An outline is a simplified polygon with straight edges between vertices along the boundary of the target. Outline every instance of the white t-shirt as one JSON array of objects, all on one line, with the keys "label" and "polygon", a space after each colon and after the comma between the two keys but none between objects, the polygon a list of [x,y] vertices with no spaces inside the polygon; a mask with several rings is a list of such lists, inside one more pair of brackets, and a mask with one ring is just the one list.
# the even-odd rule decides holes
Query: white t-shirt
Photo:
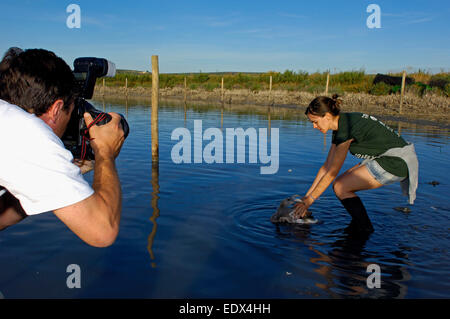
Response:
[{"label": "white t-shirt", "polygon": [[92,195],[94,191],[88,183],[83,179],[80,169],[73,162],[73,155],[66,149],[60,139],[46,123],[34,115],[27,112],[15,105],[10,104],[0,99],[0,185],[4,187],[19,200],[23,208],[28,215],[32,215],[50,211],[68,206],[83,200]]}]

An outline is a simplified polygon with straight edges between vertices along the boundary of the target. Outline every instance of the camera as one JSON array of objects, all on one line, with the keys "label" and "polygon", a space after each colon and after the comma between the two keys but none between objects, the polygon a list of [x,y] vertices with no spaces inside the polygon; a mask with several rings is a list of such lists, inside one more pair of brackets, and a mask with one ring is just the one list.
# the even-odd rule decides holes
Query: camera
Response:
[{"label": "camera", "polygon": [[[70,150],[74,157],[78,159],[94,160],[95,156],[89,142],[89,132],[84,119],[83,114],[86,112],[90,113],[94,121],[91,125],[103,125],[107,123],[111,120],[111,116],[97,109],[85,99],[92,99],[97,78],[104,77],[114,77],[116,71],[114,63],[102,58],[85,57],[75,59],[73,72],[75,79],[75,90],[76,96],[74,109],[72,113],[65,132],[62,139],[66,149]],[[120,123],[123,130],[125,138],[129,135],[129,126],[123,115],[119,114],[121,117]]]}]

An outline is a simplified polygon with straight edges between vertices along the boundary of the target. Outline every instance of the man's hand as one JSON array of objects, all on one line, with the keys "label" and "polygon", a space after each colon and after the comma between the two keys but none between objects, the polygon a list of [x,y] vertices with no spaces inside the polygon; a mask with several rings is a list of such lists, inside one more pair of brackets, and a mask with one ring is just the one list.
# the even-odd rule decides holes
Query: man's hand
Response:
[{"label": "man's hand", "polygon": [[[115,159],[119,154],[122,146],[124,142],[124,133],[121,127],[120,122],[121,117],[116,113],[108,113],[112,117],[111,121],[106,124],[98,126],[99,125],[93,125],[89,130],[89,134],[91,139],[90,144],[93,150],[96,157],[99,155],[104,157],[109,158]],[[84,114],[84,118],[87,126],[89,126],[93,120],[90,114],[86,112]]]}]

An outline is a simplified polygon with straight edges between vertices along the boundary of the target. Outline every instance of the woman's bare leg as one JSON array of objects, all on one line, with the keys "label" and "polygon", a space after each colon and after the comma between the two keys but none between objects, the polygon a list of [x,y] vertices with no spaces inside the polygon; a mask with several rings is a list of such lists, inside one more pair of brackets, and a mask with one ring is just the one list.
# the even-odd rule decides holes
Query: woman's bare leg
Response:
[{"label": "woman's bare leg", "polygon": [[369,172],[365,165],[361,166],[358,164],[345,172],[334,181],[333,186],[334,191],[337,197],[341,200],[357,196],[355,192],[362,190],[375,189],[384,185],[379,183]]}]

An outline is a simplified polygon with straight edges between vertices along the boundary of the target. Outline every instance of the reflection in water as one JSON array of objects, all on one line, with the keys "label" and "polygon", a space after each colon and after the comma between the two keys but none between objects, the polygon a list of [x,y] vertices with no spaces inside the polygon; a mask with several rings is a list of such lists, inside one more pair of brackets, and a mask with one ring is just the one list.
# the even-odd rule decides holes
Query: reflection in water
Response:
[{"label": "reflection in water", "polygon": [[317,258],[311,258],[311,262],[319,266],[315,271],[321,275],[326,279],[326,284],[316,282],[316,286],[326,291],[333,297],[338,297],[342,295],[349,296],[360,296],[367,293],[366,279],[369,274],[366,274],[365,271],[370,263],[366,261],[366,257],[362,254],[366,243],[370,235],[367,234],[358,236],[351,234],[345,234],[330,245],[331,249],[325,254],[314,248],[310,248],[320,256]]},{"label": "reflection in water", "polygon": [[147,248],[150,255],[151,261],[152,259],[151,265],[154,269],[156,267],[156,263],[154,262],[155,258],[152,248],[157,229],[157,225],[156,220],[159,216],[158,200],[159,200],[159,165],[152,165],[152,182],[151,180],[152,188],[152,194],[151,205],[153,209],[153,214],[150,218],[150,220],[153,224],[152,230],[148,238],[148,243]]},{"label": "reflection in water", "polygon": [[[326,292],[327,296],[333,298],[360,298],[364,297],[375,298],[405,298],[407,294],[407,281],[412,280],[407,268],[413,266],[408,260],[408,256],[405,252],[407,248],[391,251],[370,252],[365,245],[373,234],[358,235],[348,232],[348,228],[335,230],[331,233],[337,238],[334,242],[328,243],[315,239],[311,241],[311,225],[286,225],[289,233],[283,232],[277,224],[276,229],[278,238],[288,238],[292,235],[319,256],[308,259],[316,267],[314,271],[323,277],[325,282],[316,282],[315,286]],[[381,269],[381,287],[371,289],[367,287],[367,280],[371,273],[366,271],[369,264],[378,264]],[[390,258],[386,256],[395,256]]]},{"label": "reflection in water", "polygon": [[222,102],[221,113],[221,131],[223,131],[223,123],[224,107],[224,102]]},{"label": "reflection in water", "polygon": [[[310,259],[311,262],[317,266],[315,272],[321,275],[325,278],[326,283],[316,283],[316,287],[325,290],[329,296],[334,298],[349,297],[404,298],[407,292],[407,286],[402,283],[411,279],[410,274],[403,265],[407,259],[407,255],[400,251],[378,254],[369,252],[366,248],[366,243],[372,234],[360,234],[348,233],[345,229],[340,232],[336,241],[330,244],[325,253],[321,252],[320,247],[324,244],[315,244],[319,247],[310,246],[310,249],[316,253],[319,257]],[[367,271],[367,267],[373,263],[377,264],[381,269],[381,287],[372,289],[367,287],[367,280],[371,273]],[[383,259],[387,254],[399,257],[394,259]],[[380,264],[380,260],[387,262]],[[304,238],[304,232],[300,238]],[[377,260],[374,262],[369,260]]]},{"label": "reflection in water", "polygon": [[186,127],[187,113],[187,103],[185,99],[184,106],[184,127]]}]

